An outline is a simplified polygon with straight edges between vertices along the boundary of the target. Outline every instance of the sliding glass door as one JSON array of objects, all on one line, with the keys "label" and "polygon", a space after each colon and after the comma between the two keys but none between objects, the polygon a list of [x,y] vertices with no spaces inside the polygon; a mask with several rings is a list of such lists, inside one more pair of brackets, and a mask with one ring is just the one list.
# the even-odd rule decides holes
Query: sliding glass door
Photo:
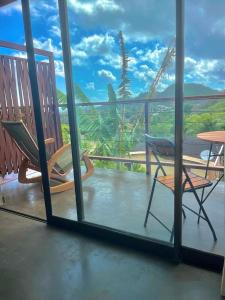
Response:
[{"label": "sliding glass door", "polygon": [[[174,158],[172,153],[166,154],[166,138],[174,143],[175,131],[175,108],[176,18],[175,1],[142,1],[142,5],[135,1],[114,1],[107,4],[101,4],[97,1],[92,1],[87,12],[84,6],[77,3],[68,5],[70,44],[72,56],[72,78],[75,95],[76,110],[80,152],[86,151],[91,160],[94,167],[94,173],[86,180],[82,182],[84,215],[85,221],[130,233],[167,242],[173,242],[172,231],[174,220],[174,192],[158,182],[155,187],[145,226],[145,221],[151,192],[154,182],[153,178],[158,166],[150,145],[146,143],[145,133],[159,139],[158,143],[165,143],[159,153],[159,159],[169,164],[163,165],[174,186]],[[146,157],[149,162],[148,170],[146,170]],[[158,175],[163,176],[161,169]]]},{"label": "sliding glass door", "polygon": [[[69,4],[67,8],[70,44],[65,44],[65,51],[71,50],[71,58],[70,83],[73,87],[77,121],[77,135],[83,168],[81,170],[83,219],[85,224],[102,226],[110,230],[115,230],[124,234],[131,234],[171,245],[174,245],[174,234],[178,240],[179,230],[174,230],[175,211],[174,198],[178,200],[180,196],[175,187],[175,178],[179,178],[180,167],[179,162],[179,145],[181,138],[175,136],[175,111],[182,107],[182,101],[180,106],[175,106],[175,89],[177,99],[182,99],[182,48],[178,47],[179,63],[176,70],[176,6],[174,1],[152,3],[148,1],[144,2],[141,7],[133,8],[137,3],[115,1],[110,5],[102,6],[95,0],[89,7],[89,12],[82,6]],[[180,207],[178,202],[176,221],[179,227]],[[176,86],[176,71],[181,76]],[[65,19],[61,19],[63,25],[62,29],[65,33]],[[148,19],[152,19],[152,26],[148,26]],[[175,156],[177,166],[176,173],[174,169]],[[156,170],[159,178],[154,180]],[[182,45],[182,36],[178,40]],[[85,165],[89,167],[85,174]],[[168,179],[167,184],[164,184],[164,179]],[[178,33],[182,35],[182,28]]]},{"label": "sliding glass door", "polygon": [[[185,65],[184,90],[185,94],[184,105],[184,163],[192,165],[191,171],[211,182],[213,185],[199,192],[199,196],[208,217],[207,221],[190,213],[184,223],[183,228],[183,244],[184,246],[196,249],[216,255],[224,255],[225,246],[224,233],[225,208],[224,210],[225,197],[224,188],[225,188],[223,176],[224,172],[224,144],[223,140],[225,127],[224,114],[225,109],[224,84],[224,68],[225,56],[222,50],[224,43],[224,33],[223,28],[225,3],[222,1],[216,1],[212,2],[208,0],[199,2],[191,1],[187,1],[185,15],[186,22],[185,43]],[[187,194],[184,198],[184,203],[189,205],[195,211],[199,212],[199,206],[195,198]],[[213,230],[210,228],[208,219],[212,226]],[[200,215],[204,217],[202,210]]]},{"label": "sliding glass door", "polygon": [[[183,1],[142,1],[141,4],[135,1],[80,2],[58,1],[58,9],[50,12],[48,18],[55,21],[51,28],[52,39],[49,45],[54,54],[56,75],[57,109],[59,122],[57,135],[62,138],[56,154],[48,152],[43,129],[50,126],[49,119],[43,119],[40,108],[41,92],[35,70],[35,58],[33,48],[28,1],[24,1],[23,10],[32,92],[35,99],[35,112],[38,144],[40,156],[40,167],[48,222],[72,227],[76,229],[107,237],[116,235],[119,241],[128,241],[149,249],[163,249],[162,253],[178,257],[181,241],[181,170],[183,54]],[[39,32],[33,24],[33,37],[43,43],[44,39],[38,36]],[[60,48],[55,49],[55,42]],[[66,79],[62,82],[60,75]],[[41,84],[48,86],[49,82]],[[59,73],[58,66],[62,68]]]}]

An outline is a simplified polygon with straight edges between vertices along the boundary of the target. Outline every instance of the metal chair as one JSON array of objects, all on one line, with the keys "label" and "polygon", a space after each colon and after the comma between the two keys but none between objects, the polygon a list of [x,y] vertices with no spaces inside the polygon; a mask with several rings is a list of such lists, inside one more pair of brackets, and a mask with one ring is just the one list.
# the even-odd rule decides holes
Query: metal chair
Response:
[{"label": "metal chair", "polygon": [[[145,133],[146,145],[150,151],[153,155],[156,161],[157,165],[156,171],[154,175],[152,188],[144,222],[144,227],[146,227],[148,220],[150,214],[157,221],[167,230],[171,233],[170,240],[172,243],[174,232],[174,225],[171,231],[160,219],[151,212],[151,206],[155,189],[156,184],[157,182],[163,185],[174,193],[175,188],[174,179],[174,175],[167,175],[165,170],[160,160],[159,156],[174,157],[175,152],[175,148],[173,143],[167,139],[161,138],[152,137]],[[182,203],[182,212],[184,217],[186,217],[183,207],[195,214],[200,218],[207,222],[212,233],[215,242],[217,239],[215,232],[206,212],[198,195],[197,190],[212,186],[213,184],[211,181],[195,174],[187,171],[185,166],[183,166],[182,192],[183,193],[189,192],[193,193],[195,197],[200,209],[200,213],[193,210],[193,209]],[[160,171],[162,172],[162,176],[158,176]]]},{"label": "metal chair", "polygon": [[[211,159],[215,159],[214,164],[215,167],[219,160],[221,158],[225,159],[224,158],[224,153],[223,149],[224,145],[221,146],[219,152],[215,154],[213,152],[213,143],[210,143],[210,147],[207,159],[207,162],[205,170],[205,176],[203,177],[207,178],[208,177],[210,162]],[[199,209],[199,216],[201,213],[202,207],[204,203],[208,198],[213,191],[219,183],[224,177],[224,172],[219,176],[210,190],[210,192],[209,190],[206,196],[205,193],[205,188],[202,189],[201,197],[200,202],[201,200],[201,205]],[[200,221],[200,215],[198,218],[198,225]]]}]

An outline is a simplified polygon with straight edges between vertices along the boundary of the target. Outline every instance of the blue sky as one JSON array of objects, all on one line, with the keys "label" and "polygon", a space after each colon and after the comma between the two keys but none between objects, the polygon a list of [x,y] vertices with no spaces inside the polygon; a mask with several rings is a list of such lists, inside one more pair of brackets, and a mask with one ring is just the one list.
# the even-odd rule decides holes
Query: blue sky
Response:
[{"label": "blue sky", "polygon": [[[117,91],[120,81],[120,63],[118,39],[118,31],[122,30],[124,34],[129,61],[129,77],[131,81],[130,89],[134,95],[147,91],[161,64],[168,45],[175,35],[175,10],[174,1],[160,0],[94,0],[68,0],[71,47],[73,62],[74,80],[93,101],[107,100],[106,86],[110,82]],[[185,82],[201,83],[216,89],[225,89],[225,53],[224,49],[225,33],[225,0],[219,0],[213,1],[209,0],[188,0],[186,4]],[[53,51],[55,60],[55,66],[58,88],[65,90],[63,65],[62,56],[57,1],[53,0],[49,1],[39,0],[41,1],[31,1],[31,11],[34,41],[35,47]],[[20,0],[15,3],[0,10],[0,24],[1,28],[0,39],[24,44],[24,36]],[[174,64],[173,62],[161,80],[158,87],[161,91],[174,82]],[[25,55],[19,52],[15,55]],[[3,48],[1,53],[6,53]]]}]

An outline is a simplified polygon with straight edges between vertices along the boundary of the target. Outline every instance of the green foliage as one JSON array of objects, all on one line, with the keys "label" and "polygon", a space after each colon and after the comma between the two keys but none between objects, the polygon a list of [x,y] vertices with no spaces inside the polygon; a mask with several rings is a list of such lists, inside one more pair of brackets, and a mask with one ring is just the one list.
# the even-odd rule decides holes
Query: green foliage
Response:
[{"label": "green foliage", "polygon": [[[131,122],[133,114],[128,112],[123,121],[123,133],[120,137],[121,115],[121,111],[118,110],[116,103],[117,100],[116,95],[111,84],[108,84],[108,101],[114,104],[107,106],[100,107],[102,106],[93,107],[95,106],[81,107],[77,108],[79,135],[81,149],[87,149],[89,153],[102,156],[110,156],[127,155],[134,147],[138,140],[137,136],[140,132],[140,128]],[[62,132],[64,143],[70,143],[70,137],[68,121],[66,120],[65,112],[61,112],[61,116],[66,122],[62,124]],[[79,96],[80,101],[85,102],[90,101],[80,88],[76,84],[76,92]],[[118,164],[116,164],[117,168]]]},{"label": "green foliage", "polygon": [[108,84],[107,88],[108,92],[108,101],[114,103],[117,101],[116,93],[115,92],[112,86],[112,84]]},{"label": "green foliage", "polygon": [[63,139],[63,143],[66,144],[70,143],[70,136],[69,125],[67,124],[63,124],[65,123],[61,124],[62,135]]},{"label": "green foliage", "polygon": [[107,88],[108,90],[108,101],[112,103],[114,103],[113,104],[109,106],[109,115],[111,115],[111,118],[107,118],[107,120],[104,120],[107,122],[107,126],[110,126],[111,128],[111,135],[115,137],[117,134],[120,121],[120,116],[116,103],[117,99],[116,94],[111,84],[108,84]]},{"label": "green foliage", "polygon": [[[74,86],[74,91],[75,99],[77,103],[82,102],[86,103],[91,101],[90,100],[88,97],[87,97],[78,84],[75,83]],[[67,99],[66,94],[65,94],[61,91],[58,88],[57,90],[57,100],[60,105],[65,105],[67,103]]]},{"label": "green foliage", "polygon": [[174,137],[174,124],[175,126],[174,112],[160,112],[152,115],[151,120],[151,129],[150,129],[153,136],[161,137],[172,138]]},{"label": "green foliage", "polygon": [[91,102],[90,101],[90,100],[83,91],[78,84],[74,84],[74,88],[75,98],[76,103],[82,102],[83,103]]},{"label": "green foliage", "polygon": [[191,113],[193,108],[193,104],[189,103],[184,103],[183,108],[185,114],[190,114]]},{"label": "green foliage", "polygon": [[[67,102],[66,95],[61,91],[57,89],[56,93],[58,104],[63,105],[65,105]],[[65,110],[67,108],[65,107],[61,107],[61,110]]]},{"label": "green foliage", "polygon": [[[185,113],[184,124],[184,131],[186,135],[191,136],[196,136],[196,134],[201,133],[199,132],[218,130],[225,130],[225,100],[224,100],[211,104],[211,103],[203,106],[205,111],[206,112],[198,113]],[[192,110],[196,107],[194,106],[193,106]]]}]

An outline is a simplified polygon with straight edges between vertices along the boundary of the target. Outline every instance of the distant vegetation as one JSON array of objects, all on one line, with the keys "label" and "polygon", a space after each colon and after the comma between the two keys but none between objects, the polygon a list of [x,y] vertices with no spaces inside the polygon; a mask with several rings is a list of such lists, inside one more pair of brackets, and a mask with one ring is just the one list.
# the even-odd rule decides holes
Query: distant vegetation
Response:
[{"label": "distant vegetation", "polygon": [[196,110],[193,102],[192,106],[191,113],[185,114],[184,127],[184,131],[186,135],[191,136],[195,136],[197,133],[206,131],[219,130],[225,130],[225,100],[219,100],[221,101],[217,101],[213,104],[208,102],[207,104],[200,106],[198,106]]},{"label": "distant vegetation", "polygon": [[[110,106],[91,106],[77,107],[77,114],[79,131],[80,145],[81,149],[87,149],[89,153],[102,156],[128,156],[130,151],[134,151],[138,144],[143,144],[144,139],[143,135],[144,131],[143,119],[137,117],[140,112],[140,105],[132,103],[126,106],[125,116],[123,122],[123,131],[121,134],[121,107],[116,103],[117,97],[112,85],[108,83],[108,101],[112,103]],[[205,131],[218,130],[225,130],[225,100],[220,100],[214,102],[193,100],[184,103],[184,137],[195,137],[197,133]],[[173,139],[174,133],[174,108],[173,103],[162,102],[156,106],[154,103],[151,115],[150,131],[152,135],[165,137]],[[65,143],[70,142],[69,129],[67,111],[62,109],[60,110],[63,138]],[[74,88],[77,102],[84,103],[90,102],[90,100],[77,84]],[[96,165],[102,167],[126,169],[123,165],[110,162],[96,162]],[[61,91],[57,91],[59,104],[66,104],[66,97]],[[144,171],[144,166],[135,165],[133,170],[140,171]],[[188,86],[192,88],[194,84]],[[206,90],[204,85],[202,89]]]}]

